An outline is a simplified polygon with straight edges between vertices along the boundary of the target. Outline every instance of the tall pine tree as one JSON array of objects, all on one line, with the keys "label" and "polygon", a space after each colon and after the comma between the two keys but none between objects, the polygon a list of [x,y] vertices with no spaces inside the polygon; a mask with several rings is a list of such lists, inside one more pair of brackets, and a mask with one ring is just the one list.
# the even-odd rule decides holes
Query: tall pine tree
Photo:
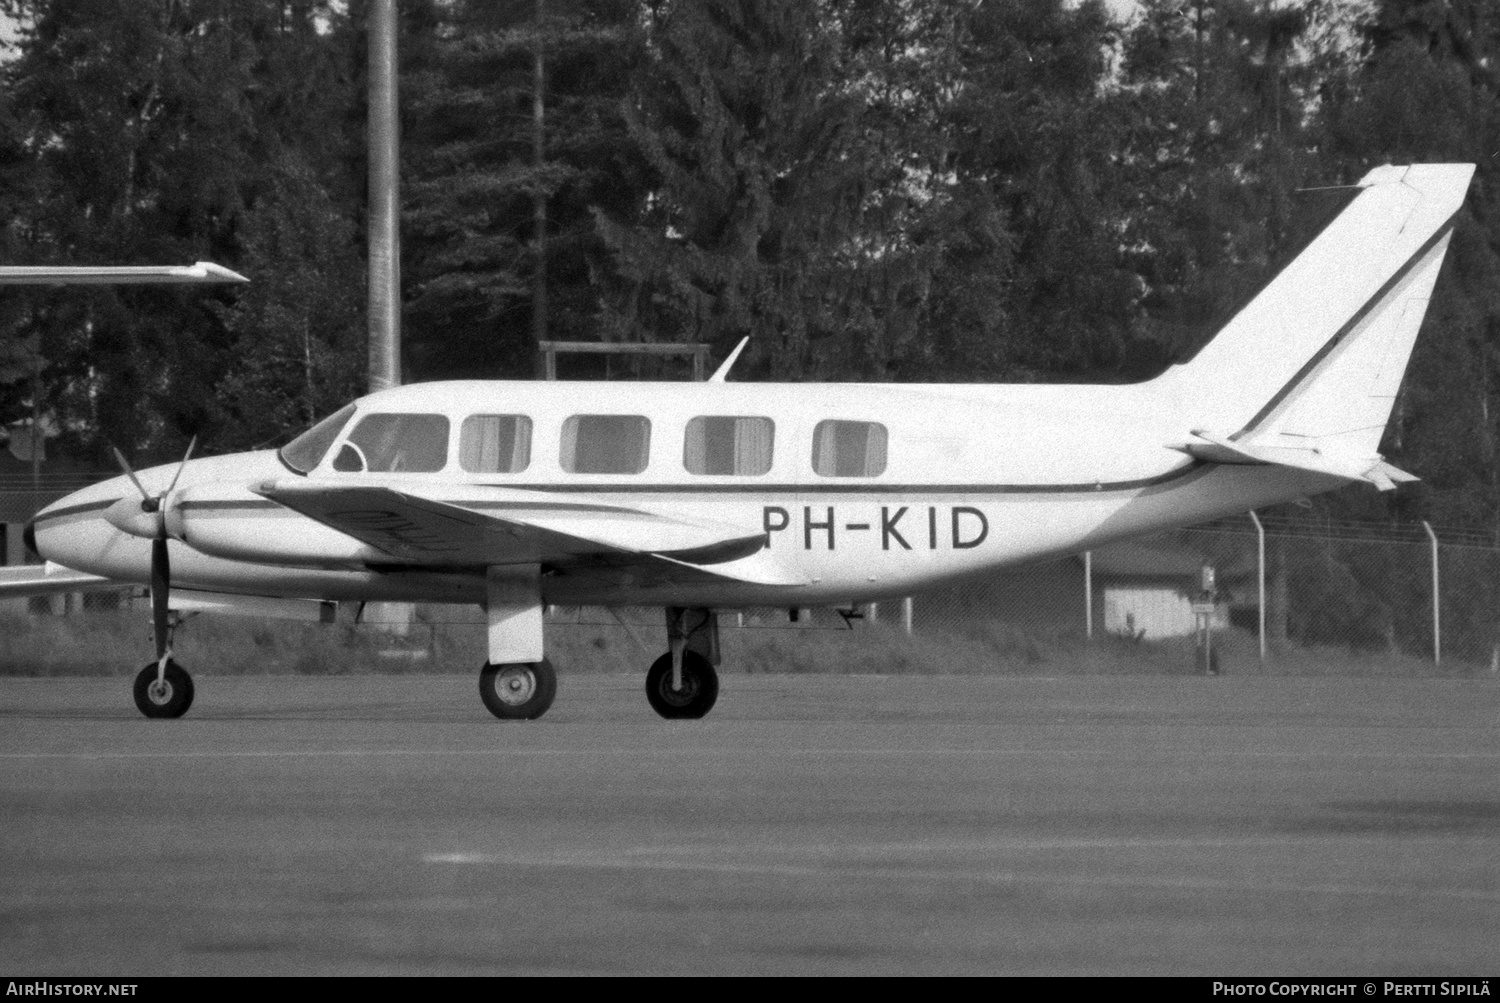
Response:
[{"label": "tall pine tree", "polygon": [[[707,0],[669,7],[650,24],[648,65],[629,104],[631,132],[651,172],[651,188],[629,214],[599,212],[599,228],[614,257],[604,299],[606,337],[621,340],[669,340],[712,343],[723,354],[743,335],[753,336],[744,369],[778,378],[877,378],[908,355],[928,296],[933,255],[922,246],[912,222],[935,183],[930,160],[914,161],[909,138],[894,131],[905,114],[916,128],[931,129],[919,95],[900,94],[882,74],[911,72],[903,62],[910,21],[882,16],[881,4],[797,3],[790,0]],[[890,4],[910,14],[916,5]]]},{"label": "tall pine tree", "polygon": [[1500,534],[1500,203],[1500,169],[1494,155],[1500,144],[1500,12],[1483,0],[1378,0],[1362,25],[1363,50],[1324,111],[1330,160],[1336,157],[1350,177],[1381,162],[1469,161],[1479,168],[1457,223],[1450,248],[1384,446],[1396,462],[1411,465],[1425,480],[1394,500],[1404,515],[1445,524],[1489,524]]},{"label": "tall pine tree", "polygon": [[405,254],[408,295],[408,357],[416,378],[531,376],[538,332],[554,340],[595,340],[599,308],[591,279],[603,253],[591,213],[627,204],[638,195],[640,170],[624,127],[621,104],[640,49],[636,5],[628,0],[478,0],[439,5],[404,85],[407,104]]},{"label": "tall pine tree", "polygon": [[[350,231],[329,243],[281,245],[260,259],[249,248],[269,200],[282,200],[275,211],[294,217],[305,207],[285,204],[288,190],[301,190],[313,210],[348,218],[347,149],[340,131],[349,92],[348,33],[339,5],[315,0],[192,0],[147,5],[123,0],[4,0],[3,11],[21,25],[17,56],[3,67],[5,145],[14,153],[6,169],[25,176],[34,195],[11,222],[16,261],[63,264],[166,263],[207,259],[261,273],[256,295],[267,301],[303,294],[309,314],[319,312],[359,279]],[[75,444],[102,457],[105,439],[160,455],[179,452],[189,434],[205,433],[207,446],[237,447],[269,430],[252,427],[265,399],[236,399],[237,374],[258,367],[295,325],[238,301],[236,292],[134,287],[95,287],[31,293],[28,329],[10,333],[36,339],[45,363],[43,397]],[[294,289],[265,270],[273,266],[287,277],[319,270],[334,280]],[[331,320],[310,335],[336,343],[351,317],[336,306]],[[11,388],[8,407],[16,408],[21,391]],[[289,415],[318,410],[316,405],[288,409]],[[342,359],[326,371],[348,371]]]}]

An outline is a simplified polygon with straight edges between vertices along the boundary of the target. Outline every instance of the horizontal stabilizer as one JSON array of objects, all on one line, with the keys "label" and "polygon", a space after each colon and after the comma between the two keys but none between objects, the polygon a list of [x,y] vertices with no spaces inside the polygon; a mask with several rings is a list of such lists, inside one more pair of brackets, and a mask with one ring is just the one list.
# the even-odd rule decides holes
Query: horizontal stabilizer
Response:
[{"label": "horizontal stabilizer", "polygon": [[1224,464],[1280,466],[1354,480],[1365,480],[1383,491],[1394,489],[1398,483],[1414,482],[1420,479],[1385,462],[1379,455],[1352,455],[1332,449],[1317,440],[1284,436],[1264,436],[1239,441],[1199,429],[1191,432],[1197,441],[1175,444],[1169,447],[1203,461]]},{"label": "horizontal stabilizer", "polygon": [[1419,477],[1381,460],[1364,473],[1364,478],[1383,491],[1393,490],[1399,483],[1411,483],[1419,481]]}]

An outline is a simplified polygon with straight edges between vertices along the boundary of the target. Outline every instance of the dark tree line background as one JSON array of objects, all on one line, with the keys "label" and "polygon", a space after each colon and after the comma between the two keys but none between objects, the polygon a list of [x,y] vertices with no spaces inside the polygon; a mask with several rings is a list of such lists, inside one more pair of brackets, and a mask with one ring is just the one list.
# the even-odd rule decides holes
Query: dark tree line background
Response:
[{"label": "dark tree line background", "polygon": [[[1297,190],[1349,183],[1378,162],[1475,161],[1480,166],[1385,445],[1391,460],[1426,479],[1393,497],[1346,490],[1327,503],[1348,515],[1500,528],[1500,211],[1500,6],[1484,0],[1153,0],[1125,24],[1093,0],[401,0],[405,379],[532,376],[539,311],[547,338],[710,342],[719,358],[745,333],[753,337],[737,379],[913,381],[1125,381],[1146,378],[1195,348],[1296,242],[1318,199]],[[209,258],[251,276],[247,288],[9,288],[0,299],[0,421],[29,416],[34,396],[64,431],[56,446],[81,461],[103,462],[109,442],[164,460],[194,435],[219,452],[273,442],[364,390],[365,12],[363,0],[0,0],[20,30],[0,73],[0,260],[16,264],[169,263]],[[540,157],[535,129],[537,59],[544,72]],[[646,375],[677,378],[669,363],[647,363]]]}]

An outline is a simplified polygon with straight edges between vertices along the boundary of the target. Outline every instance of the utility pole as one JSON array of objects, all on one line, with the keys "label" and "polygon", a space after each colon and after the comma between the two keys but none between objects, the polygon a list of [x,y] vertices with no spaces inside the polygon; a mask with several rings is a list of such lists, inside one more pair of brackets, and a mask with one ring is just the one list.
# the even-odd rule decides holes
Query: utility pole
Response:
[{"label": "utility pole", "polygon": [[1208,0],[1197,0],[1193,19],[1195,40],[1194,95],[1195,109],[1201,107],[1203,96],[1203,43],[1205,30],[1204,21],[1204,10]]},{"label": "utility pole", "polygon": [[[396,0],[369,0],[368,28],[368,172],[369,178],[368,267],[369,391],[374,392],[401,384],[400,214],[398,74]],[[364,615],[393,633],[403,635],[409,631],[416,607],[408,603],[369,603]]]},{"label": "utility pole", "polygon": [[[547,245],[547,195],[541,179],[545,158],[545,71],[543,37],[543,22],[545,14],[545,0],[535,0],[534,18],[533,73],[533,149],[534,163],[537,173],[533,198],[534,234],[536,254],[533,278],[532,325],[534,340],[538,348],[547,340]],[[537,360],[541,364],[541,356],[538,350]]]},{"label": "utility pole", "polygon": [[399,137],[396,0],[370,0],[368,18],[368,172],[369,176],[368,267],[369,390],[374,391],[401,384],[401,357]]},{"label": "utility pole", "polygon": [[33,360],[31,379],[31,425],[30,429],[31,443],[30,463],[31,467],[32,511],[39,511],[42,507],[40,492],[40,451],[38,443],[40,432],[42,377],[41,333],[38,332],[37,352]]}]

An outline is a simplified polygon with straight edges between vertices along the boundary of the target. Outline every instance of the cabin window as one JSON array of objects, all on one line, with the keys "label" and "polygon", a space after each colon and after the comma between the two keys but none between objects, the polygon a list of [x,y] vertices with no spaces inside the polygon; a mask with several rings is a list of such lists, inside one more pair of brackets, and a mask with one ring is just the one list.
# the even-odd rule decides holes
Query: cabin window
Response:
[{"label": "cabin window", "polygon": [[560,460],[562,470],[571,473],[608,474],[635,474],[645,470],[649,459],[650,420],[638,415],[573,415],[563,424]]},{"label": "cabin window", "polygon": [[461,427],[459,451],[460,466],[467,472],[480,473],[513,473],[523,471],[529,466],[531,445],[532,423],[529,417],[521,415],[474,415],[465,419]]},{"label": "cabin window", "polygon": [[311,472],[322,460],[355,411],[355,404],[350,404],[334,413],[327,416],[284,446],[279,454],[283,462],[293,470],[305,474]]},{"label": "cabin window", "polygon": [[752,476],[766,474],[772,466],[774,431],[774,423],[770,418],[750,416],[701,416],[690,419],[686,429],[684,448],[684,464],[689,473],[701,475],[737,475]]},{"label": "cabin window", "polygon": [[436,414],[372,414],[365,417],[356,425],[334,461],[334,469],[342,471],[398,472],[415,473],[440,471],[446,465],[450,422],[445,416]]},{"label": "cabin window", "polygon": [[874,477],[884,473],[887,463],[887,428],[880,423],[842,420],[826,420],[818,423],[814,433],[812,461],[815,473],[822,476]]}]

